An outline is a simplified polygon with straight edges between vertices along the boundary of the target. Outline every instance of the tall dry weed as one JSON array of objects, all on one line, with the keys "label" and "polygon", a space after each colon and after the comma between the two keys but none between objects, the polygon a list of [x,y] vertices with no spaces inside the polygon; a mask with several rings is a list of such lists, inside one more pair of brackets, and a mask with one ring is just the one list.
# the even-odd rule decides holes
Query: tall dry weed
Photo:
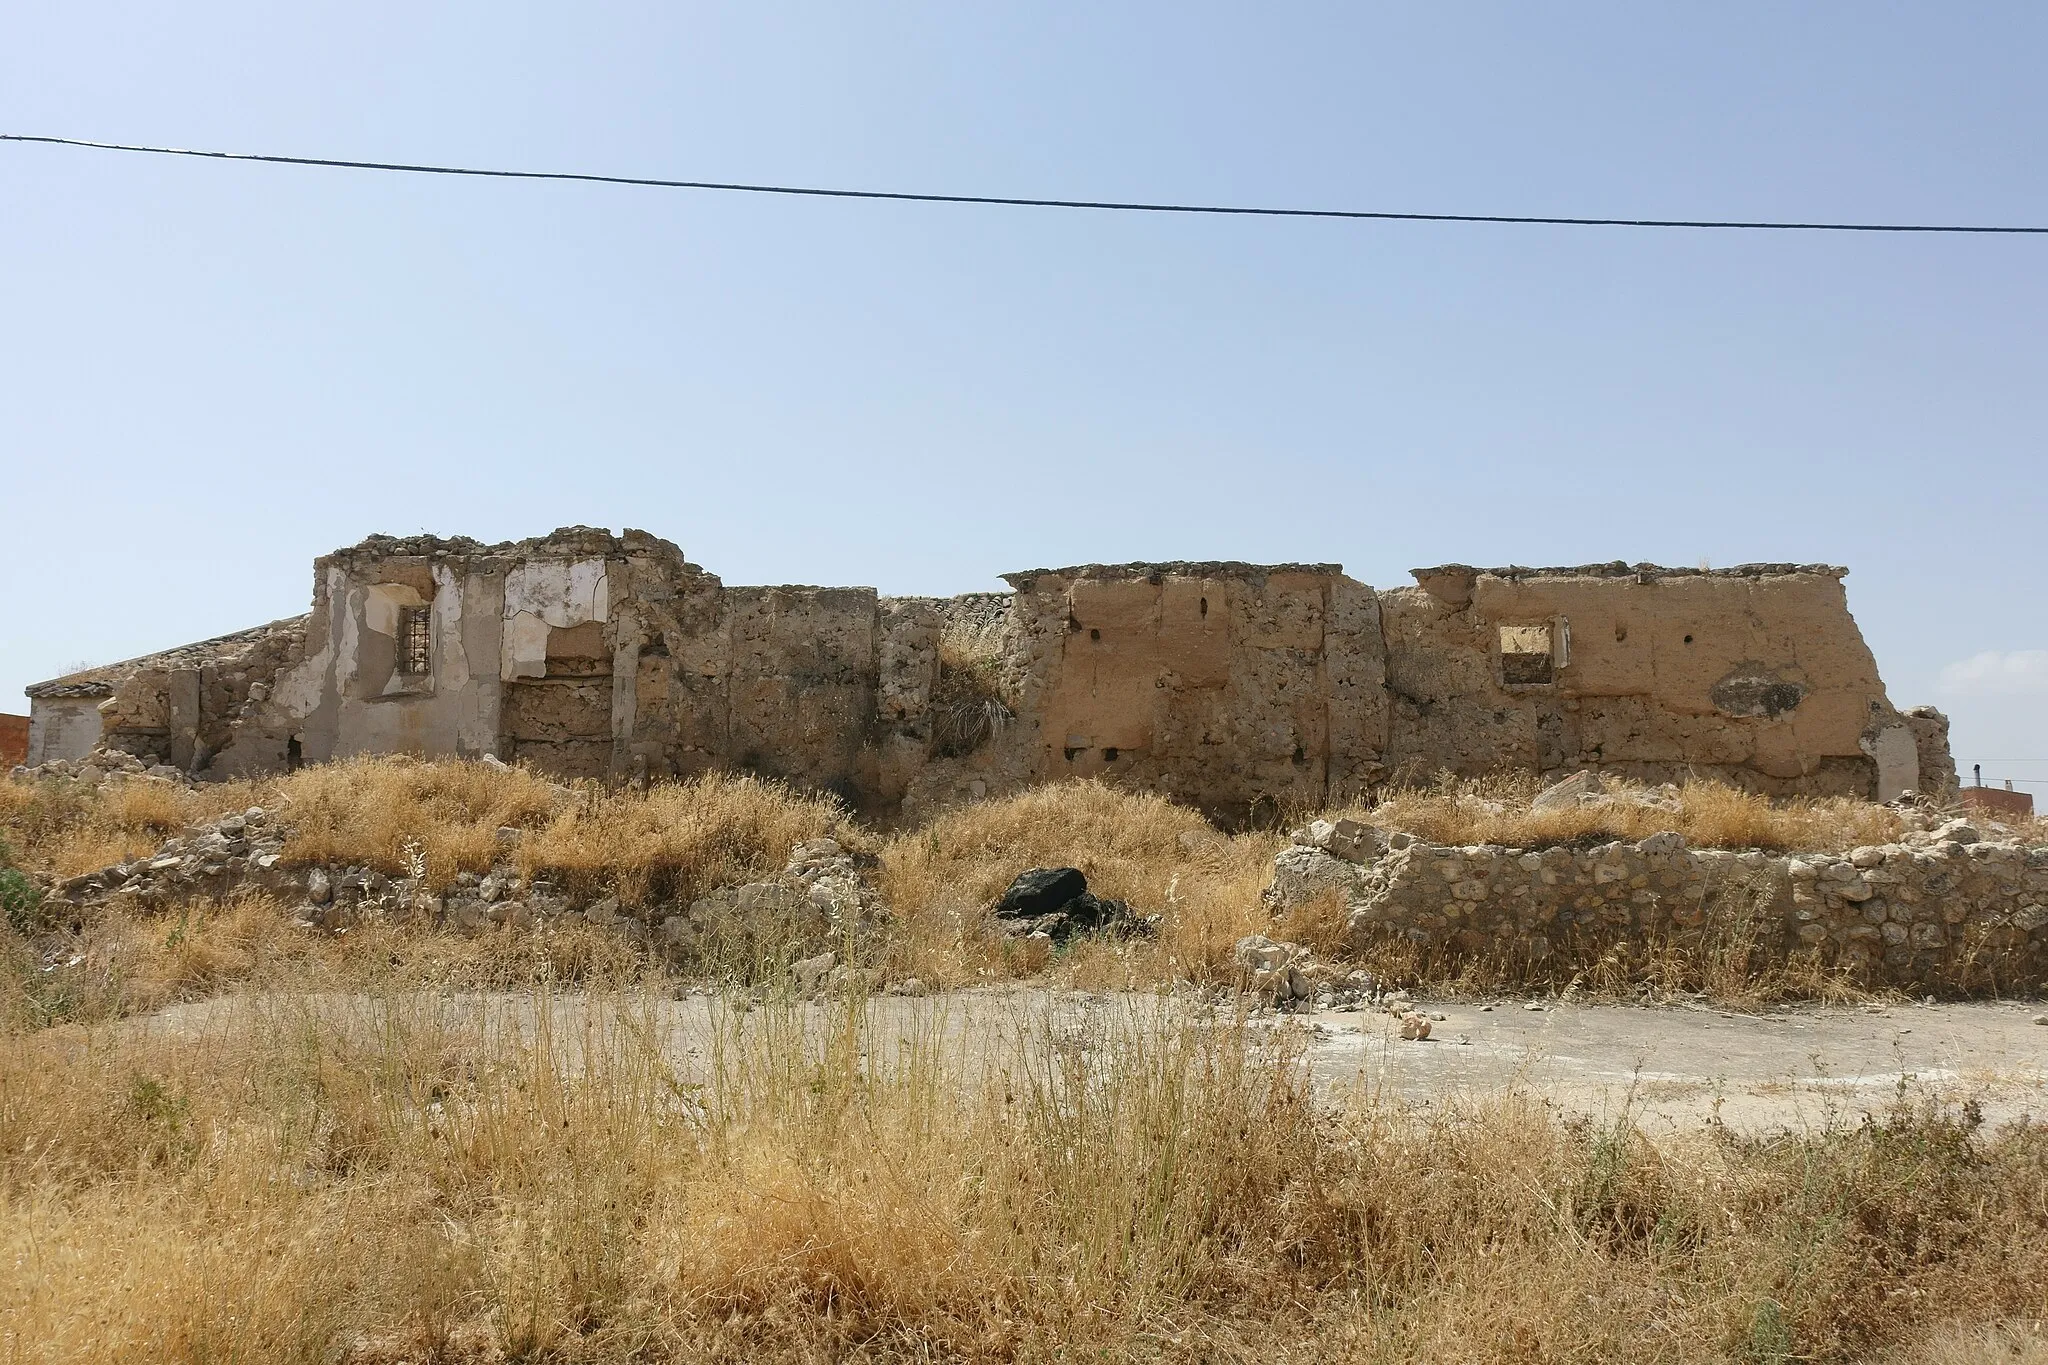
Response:
[{"label": "tall dry weed", "polygon": [[1562,1122],[1533,1095],[1468,1096],[1422,1111],[1365,1093],[1319,1106],[1293,1054],[1223,1020],[1142,1011],[1019,1015],[1006,1042],[936,1011],[887,1023],[858,999],[825,1013],[771,1007],[692,1013],[637,995],[581,1003],[538,993],[508,998],[275,996],[160,1028],[0,1035],[0,1335],[23,1360],[874,1359],[1436,1360],[1852,1361],[1949,1342],[2021,1340],[2007,1325],[2037,1316],[2048,1259],[2048,1139],[2032,1125],[1987,1134],[1970,1115],[1906,1097],[1878,1120],[1753,1139],[1722,1133],[1652,1143],[1627,1118]]},{"label": "tall dry weed", "polygon": [[191,789],[155,781],[115,780],[98,786],[52,776],[29,781],[0,779],[0,834],[24,866],[62,878],[77,875],[153,851],[163,840],[197,822],[254,804],[267,793],[265,784],[234,782]]},{"label": "tall dry weed", "polygon": [[520,844],[521,872],[554,876],[579,893],[616,894],[625,905],[684,904],[722,885],[757,878],[781,869],[797,842],[835,834],[854,846],[865,842],[838,801],[830,796],[802,794],[779,782],[747,776],[710,774],[679,783],[657,785],[644,793],[584,791]]},{"label": "tall dry weed", "polygon": [[414,847],[425,857],[428,882],[439,888],[464,871],[487,872],[498,851],[497,830],[502,827],[525,828],[543,825],[568,796],[531,770],[464,761],[424,761],[401,756],[363,756],[303,768],[277,783],[282,815],[294,831],[285,853],[296,863],[364,864],[392,874],[404,874]]},{"label": "tall dry weed", "polygon": [[[1528,804],[1540,788],[1536,778],[1520,773],[1481,778],[1444,778],[1432,786],[1394,789],[1369,811],[1355,810],[1346,813],[1444,845],[1497,844],[1529,848],[1617,839],[1633,840],[1674,830],[1699,847],[1785,851],[1836,850],[1897,840],[1904,831],[1896,811],[1867,802],[1842,797],[1773,799],[1711,781],[1689,781],[1666,793],[1610,779],[1611,801],[1535,811]],[[1653,796],[1676,803],[1675,811],[1655,800],[1635,799]]]}]

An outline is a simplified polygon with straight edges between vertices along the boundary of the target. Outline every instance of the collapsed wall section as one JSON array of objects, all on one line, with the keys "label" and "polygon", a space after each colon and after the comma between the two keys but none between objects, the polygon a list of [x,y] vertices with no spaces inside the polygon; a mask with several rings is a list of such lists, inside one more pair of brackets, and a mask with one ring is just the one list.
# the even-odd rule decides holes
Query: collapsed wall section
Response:
[{"label": "collapsed wall section", "polygon": [[262,698],[276,672],[302,648],[307,620],[298,616],[30,686],[31,721],[27,764],[80,760],[100,746],[131,753],[148,762],[189,770],[206,767],[233,739],[236,724],[253,698]]}]

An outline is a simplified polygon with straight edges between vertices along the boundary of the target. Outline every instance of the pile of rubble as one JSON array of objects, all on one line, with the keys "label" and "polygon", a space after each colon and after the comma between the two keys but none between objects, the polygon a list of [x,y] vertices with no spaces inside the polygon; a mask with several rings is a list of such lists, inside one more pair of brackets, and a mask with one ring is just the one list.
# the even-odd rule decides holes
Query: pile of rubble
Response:
[{"label": "pile of rubble", "polygon": [[1388,989],[1365,970],[1349,969],[1319,960],[1307,946],[1254,934],[1237,941],[1232,955],[1242,974],[1243,987],[1261,1003],[1278,1011],[1325,1010],[1350,1013],[1363,1009],[1382,1010],[1397,1021],[1401,1038],[1416,1042],[1430,1038],[1433,1021],[1441,1022],[1445,1016],[1421,1011],[1406,990]]},{"label": "pile of rubble", "polygon": [[1681,809],[1680,793],[1676,785],[1670,784],[1646,788],[1623,784],[1611,790],[1595,771],[1583,770],[1558,782],[1536,795],[1528,804],[1531,811],[1585,807],[1635,806],[1677,812]]},{"label": "pile of rubble", "polygon": [[51,890],[52,898],[75,906],[104,905],[153,911],[172,901],[195,897],[220,898],[239,890],[255,889],[287,894],[300,885],[297,874],[283,866],[282,850],[287,834],[263,807],[251,807],[242,813],[223,816],[167,841],[153,854],[119,863],[57,883]]},{"label": "pile of rubble", "polygon": [[34,767],[16,766],[9,771],[12,778],[31,781],[41,778],[62,778],[97,786],[103,783],[142,780],[174,784],[188,787],[196,785],[188,774],[169,764],[152,763],[122,750],[99,747],[84,757],[76,760],[52,760]]},{"label": "pile of rubble", "polygon": [[516,863],[522,831],[508,826],[498,831],[498,857],[486,873],[463,872],[438,892],[419,876],[395,876],[365,865],[286,866],[282,852],[290,831],[259,806],[200,825],[164,843],[155,853],[65,880],[50,888],[53,899],[75,907],[114,906],[150,912],[187,898],[223,899],[238,892],[260,891],[297,904],[296,917],[309,926],[338,932],[371,920],[410,921],[466,933],[578,920],[615,931],[677,958],[688,958],[714,942],[737,935],[799,952],[825,944],[869,946],[888,913],[863,874],[873,861],[825,837],[797,844],[782,872],[764,880],[721,888],[652,923],[621,906],[615,895],[583,901],[545,875],[523,877]]},{"label": "pile of rubble", "polygon": [[1321,961],[1305,945],[1254,934],[1238,940],[1232,956],[1243,975],[1245,989],[1264,1003],[1280,1010],[1303,1009],[1348,1010],[1379,1003],[1384,994],[1379,983],[1370,973]]},{"label": "pile of rubble", "polygon": [[781,875],[767,880],[724,887],[692,902],[685,913],[663,917],[656,932],[659,946],[672,957],[685,958],[698,954],[707,944],[749,942],[775,946],[784,951],[823,951],[826,947],[865,958],[872,950],[889,913],[865,875],[878,863],[871,855],[851,853],[831,837],[821,837],[796,844]]}]

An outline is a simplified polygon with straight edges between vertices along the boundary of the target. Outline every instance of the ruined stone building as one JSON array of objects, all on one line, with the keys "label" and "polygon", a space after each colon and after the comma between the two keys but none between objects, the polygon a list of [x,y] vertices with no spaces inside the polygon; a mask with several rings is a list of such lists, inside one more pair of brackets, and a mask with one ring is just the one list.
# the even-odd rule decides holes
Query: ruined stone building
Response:
[{"label": "ruined stone building", "polygon": [[1012,592],[945,599],[880,597],[872,588],[730,587],[651,534],[571,528],[519,543],[376,536],[317,560],[309,615],[32,686],[30,764],[80,756],[103,744],[209,778],[256,774],[352,754],[493,755],[565,777],[617,779],[743,769],[837,792],[868,813],[909,812],[1079,774],[1164,793],[1228,819],[1325,804],[1389,782],[1514,768],[1545,775],[1586,768],[1658,781],[1708,775],[1766,793],[1891,795],[1954,786],[1944,720],[1932,710],[1896,711],[1847,607],[1839,567],[1771,563],[1713,571],[1634,566],[1417,570],[1415,586],[1376,591],[1329,564],[1172,563],[1035,570],[1007,575]]}]

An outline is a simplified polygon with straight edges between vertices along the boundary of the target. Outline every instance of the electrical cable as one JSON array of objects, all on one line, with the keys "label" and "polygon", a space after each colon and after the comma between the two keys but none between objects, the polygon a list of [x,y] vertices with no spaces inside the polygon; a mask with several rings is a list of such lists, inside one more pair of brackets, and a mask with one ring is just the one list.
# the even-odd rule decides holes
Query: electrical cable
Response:
[{"label": "electrical cable", "polygon": [[1162,214],[1515,225],[1912,234],[2048,235],[2048,226],[1629,218],[1265,207],[1208,204],[1091,200],[831,188],[738,182],[699,181],[578,172],[516,170],[218,151],[96,141],[53,136],[0,133],[0,141],[214,160],[480,178],[566,182],[788,196],[942,204],[1089,210]]}]

